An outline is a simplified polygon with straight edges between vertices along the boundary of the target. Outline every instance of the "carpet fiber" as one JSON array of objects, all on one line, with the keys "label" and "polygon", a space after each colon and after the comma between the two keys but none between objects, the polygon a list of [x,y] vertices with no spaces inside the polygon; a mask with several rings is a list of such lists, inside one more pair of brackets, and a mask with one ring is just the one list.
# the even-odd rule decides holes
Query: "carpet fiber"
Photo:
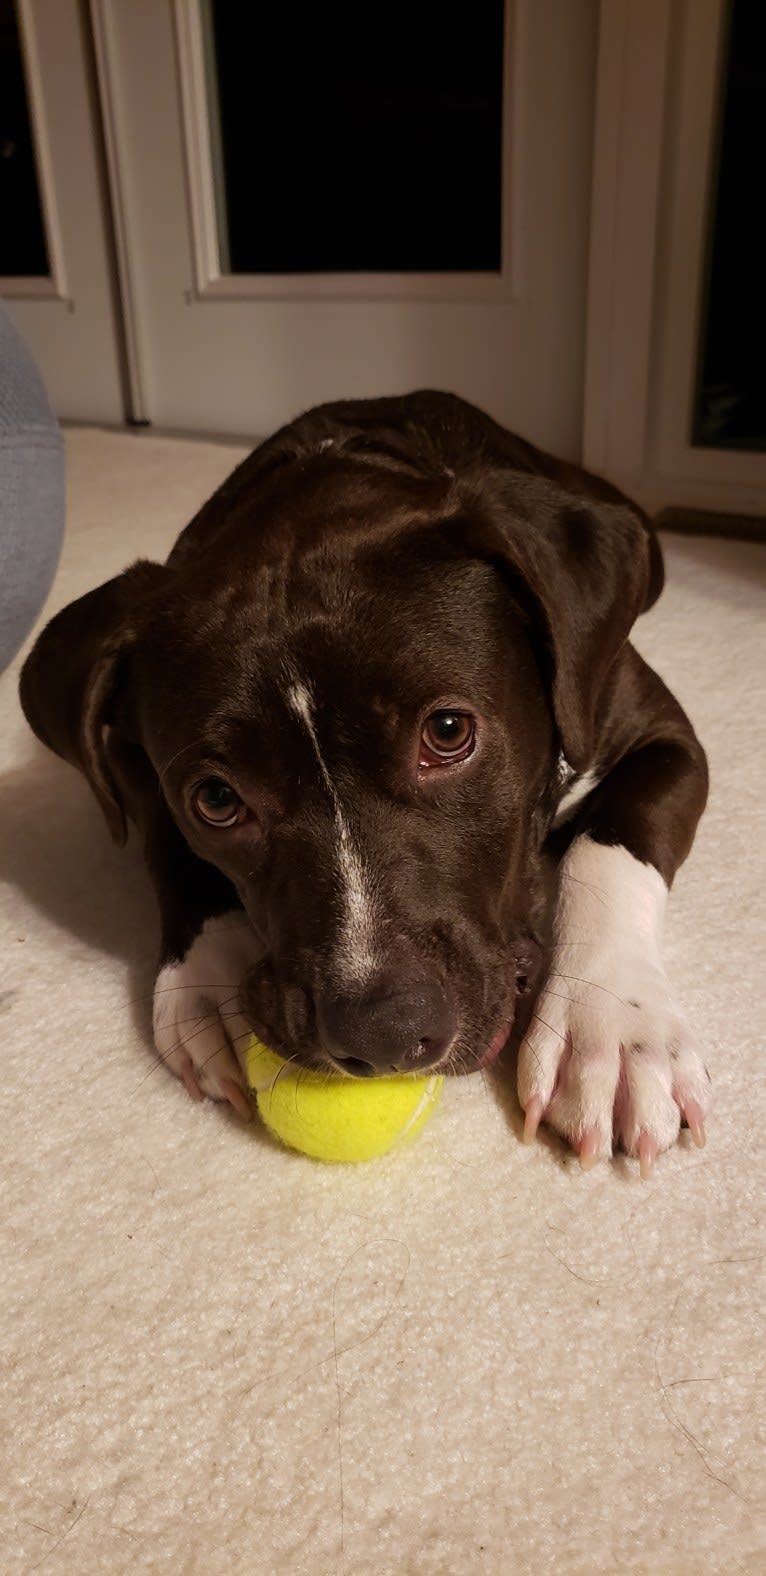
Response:
[{"label": "carpet fiber", "polygon": [[[638,628],[637,643],[685,703],[711,756],[712,797],[693,852],[676,885],[666,938],[669,972],[705,1044],[716,1100],[701,1153],[685,1137],[646,1184],[624,1157],[587,1175],[553,1137],[522,1148],[510,1070],[450,1083],[433,1119],[412,1147],[361,1168],[327,1168],[280,1150],[271,1139],[212,1105],[196,1106],[152,1058],[148,1023],[157,933],[152,901],[136,849],[116,850],[80,777],[36,744],[17,709],[15,670],[0,681],[3,1098],[0,1380],[0,1576],[63,1576],[508,1576],[766,1572],[766,1257],[762,807],[766,656],[762,615],[766,550],[755,544],[666,537],[669,590]],[[69,433],[69,526],[62,564],[45,616],[141,554],[162,558],[182,525],[240,457],[232,446],[82,430]]]}]

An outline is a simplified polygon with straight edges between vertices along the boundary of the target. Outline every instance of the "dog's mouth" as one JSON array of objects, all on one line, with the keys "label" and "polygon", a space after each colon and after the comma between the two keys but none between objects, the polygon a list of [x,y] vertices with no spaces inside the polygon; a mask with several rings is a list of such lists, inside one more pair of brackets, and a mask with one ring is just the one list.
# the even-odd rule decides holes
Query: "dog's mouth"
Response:
[{"label": "dog's mouth", "polygon": [[[504,986],[495,998],[495,1013],[481,1026],[475,1022],[472,1034],[465,1021],[441,1061],[426,1064],[417,1056],[408,1070],[414,1073],[424,1070],[455,1073],[489,1069],[497,1061],[511,1036],[518,1019],[521,1000],[533,992],[541,962],[541,945],[532,939],[526,939],[514,948],[509,978],[506,964]],[[273,990],[267,1016],[258,1012],[255,1001],[248,1001],[245,1009],[256,1034],[275,1051],[286,1059],[314,1069],[337,1068],[336,1061],[319,1041],[315,1017],[310,1013],[305,1023],[287,1026],[283,1024],[281,1033],[273,1019],[281,1020],[277,993]],[[343,1057],[341,1070],[351,1076],[369,1076],[390,1074],[394,1067],[356,1062],[354,1058]],[[493,1021],[497,1026],[488,1041],[483,1036],[490,1033]]]},{"label": "dog's mouth", "polygon": [[[500,1025],[481,1054],[466,1055],[465,1051],[457,1059],[453,1050],[442,1061],[427,1070],[447,1073],[456,1071],[485,1070],[496,1062],[511,1036],[516,1018],[515,1001],[505,1007]],[[303,1046],[287,1045],[279,1034],[262,1024],[253,1024],[254,1032],[272,1049],[288,1060],[294,1060],[314,1069],[327,1070],[329,1066],[350,1076],[361,1076],[354,1059],[345,1059],[341,1067],[329,1060],[323,1047],[312,1040]],[[416,1075],[421,1069],[416,1065],[410,1070]],[[362,1063],[358,1067],[367,1067]]]},{"label": "dog's mouth", "polygon": [[504,1015],[502,1023],[490,1041],[486,1049],[476,1063],[478,1069],[485,1070],[495,1063],[508,1042],[517,1020],[517,1012],[521,999],[529,995],[533,990],[540,972],[542,954],[540,944],[530,939],[525,942],[521,955],[518,959],[513,998]]},{"label": "dog's mouth", "polygon": [[481,1070],[491,1067],[503,1050],[509,1038],[513,1026],[514,1014],[504,1022],[493,1037],[484,1053],[477,1062],[477,1068]]}]

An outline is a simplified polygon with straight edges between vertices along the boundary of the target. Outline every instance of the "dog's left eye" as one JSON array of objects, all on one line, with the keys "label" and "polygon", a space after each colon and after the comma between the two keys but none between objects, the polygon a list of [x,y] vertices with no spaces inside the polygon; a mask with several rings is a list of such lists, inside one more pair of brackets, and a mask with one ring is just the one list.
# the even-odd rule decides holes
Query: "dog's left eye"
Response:
[{"label": "dog's left eye", "polygon": [[241,817],[244,806],[239,796],[224,780],[217,778],[210,778],[198,785],[193,794],[193,802],[194,808],[199,817],[208,824],[218,827],[226,827],[234,825]]},{"label": "dog's left eye", "polygon": [[449,764],[466,759],[475,750],[476,726],[474,718],[468,713],[444,709],[434,712],[427,718],[422,731],[420,747],[419,765],[424,768]]}]

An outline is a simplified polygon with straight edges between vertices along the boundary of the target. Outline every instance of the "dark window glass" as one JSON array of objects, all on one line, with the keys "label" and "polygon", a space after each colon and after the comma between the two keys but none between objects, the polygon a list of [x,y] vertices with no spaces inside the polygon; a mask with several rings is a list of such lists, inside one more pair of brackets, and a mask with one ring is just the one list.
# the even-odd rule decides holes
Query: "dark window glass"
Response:
[{"label": "dark window glass", "polygon": [[703,316],[698,393],[693,431],[695,445],[734,449],[766,450],[766,228],[763,217],[763,194],[766,183],[766,5],[763,0],[732,0],[729,18],[729,46],[724,74],[720,150],[711,211],[711,236],[707,296]]},{"label": "dark window glass", "polygon": [[17,20],[13,0],[0,0],[0,276],[47,276],[49,269]]},{"label": "dark window glass", "polygon": [[472,5],[446,5],[443,0],[388,0],[381,7],[348,0],[284,0],[280,5],[238,5],[229,0],[209,0],[207,22],[212,43],[213,127],[218,153],[221,249],[227,273],[499,271],[501,264],[501,165],[503,66],[503,0],[473,0]]}]

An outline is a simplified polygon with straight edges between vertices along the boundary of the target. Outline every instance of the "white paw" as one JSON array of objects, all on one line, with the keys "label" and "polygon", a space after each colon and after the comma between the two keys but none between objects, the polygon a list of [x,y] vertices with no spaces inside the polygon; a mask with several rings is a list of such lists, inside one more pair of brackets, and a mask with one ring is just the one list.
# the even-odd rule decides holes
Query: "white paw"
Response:
[{"label": "white paw", "polygon": [[207,920],[182,962],[165,964],[157,977],[154,994],[153,1021],[155,1044],[160,1059],[183,1083],[195,1101],[208,1097],[229,1102],[247,1120],[251,1114],[250,1098],[239,1058],[252,1031],[239,1008],[239,988],[244,974],[257,957],[257,943],[246,917],[236,911]]},{"label": "white paw", "polygon": [[683,1118],[697,1143],[704,1144],[704,1118],[709,1107],[710,1080],[691,1032],[676,1007],[658,956],[659,927],[666,889],[657,872],[633,859],[623,848],[605,848],[580,838],[565,860],[553,964],[518,1055],[518,1093],[525,1115],[525,1138],[530,1139],[543,1119],[576,1148],[586,1169],[618,1147],[641,1159],[642,1174],[650,1174],[656,1156],[675,1142]]},{"label": "white paw", "polygon": [[613,983],[624,972],[603,959],[602,978],[583,959],[587,980],[569,971],[576,966],[570,958],[566,968],[559,958],[535,1007],[535,1013],[519,1054],[518,1095],[526,1114],[525,1137],[532,1137],[542,1118],[579,1151],[585,1167],[611,1154],[615,1146],[641,1158],[643,1171],[649,1171],[656,1155],[675,1143],[683,1116],[698,1143],[704,1143],[704,1119],[709,1103],[709,1079],[688,1027],[673,1006],[665,977],[635,961],[625,995],[614,992]]}]

